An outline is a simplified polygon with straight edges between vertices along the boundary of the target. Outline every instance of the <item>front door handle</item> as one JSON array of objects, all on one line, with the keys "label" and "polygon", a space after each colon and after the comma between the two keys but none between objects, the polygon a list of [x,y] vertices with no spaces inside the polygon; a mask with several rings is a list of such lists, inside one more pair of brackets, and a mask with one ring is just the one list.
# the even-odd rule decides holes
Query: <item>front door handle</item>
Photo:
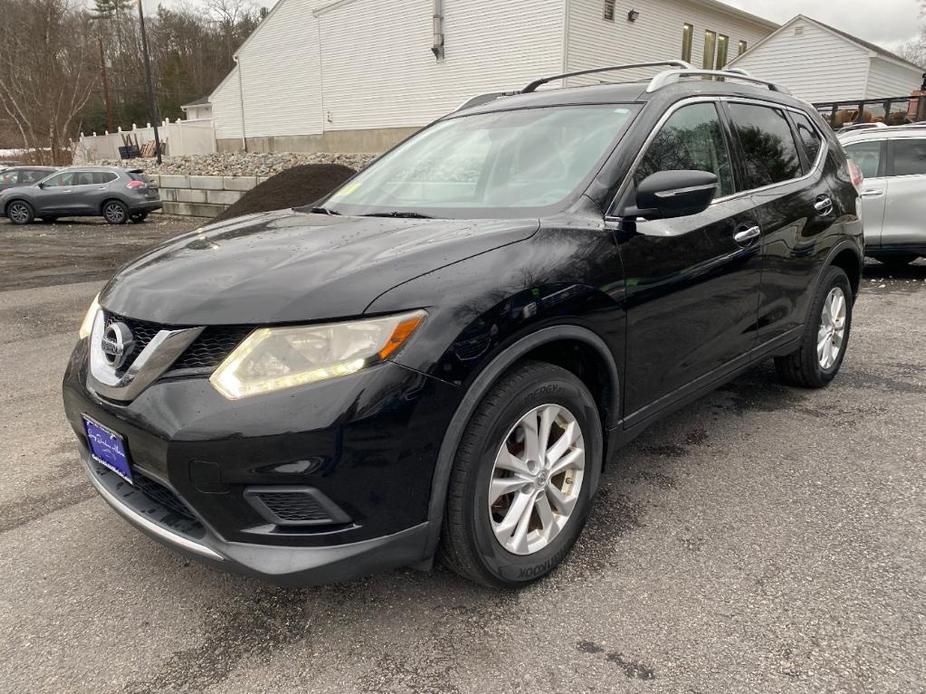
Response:
[{"label": "front door handle", "polygon": [[878,197],[884,194],[884,190],[872,189],[862,190],[861,196],[866,197]]},{"label": "front door handle", "polygon": [[828,195],[819,195],[814,203],[814,209],[821,215],[825,216],[830,214],[833,210],[834,205],[831,199]]},{"label": "front door handle", "polygon": [[761,230],[759,226],[754,225],[737,232],[734,235],[734,241],[741,245],[747,245],[751,243],[761,235]]}]

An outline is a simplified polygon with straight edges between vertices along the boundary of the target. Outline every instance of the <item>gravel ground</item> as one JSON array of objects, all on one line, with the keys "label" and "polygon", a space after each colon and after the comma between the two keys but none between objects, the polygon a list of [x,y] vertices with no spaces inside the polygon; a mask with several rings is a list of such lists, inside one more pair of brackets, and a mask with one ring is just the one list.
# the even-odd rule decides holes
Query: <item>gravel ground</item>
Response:
[{"label": "gravel ground", "polygon": [[237,152],[171,157],[163,157],[163,163],[159,166],[154,159],[110,160],[101,160],[93,163],[98,164],[142,169],[151,174],[249,176],[269,176],[297,165],[306,164],[340,164],[358,170],[363,168],[378,155],[374,154],[302,153],[252,153]]},{"label": "gravel ground", "polygon": [[[661,422],[622,452],[619,463],[607,471],[590,523],[572,556],[549,579],[520,592],[494,592],[473,586],[442,569],[428,574],[400,570],[338,586],[287,590],[211,570],[170,553],[125,524],[91,491],[76,461],[73,439],[61,411],[59,381],[82,313],[101,282],[72,282],[83,272],[95,278],[121,261],[106,245],[114,232],[103,225],[54,225],[15,230],[0,225],[4,263],[11,248],[24,249],[7,269],[0,295],[0,458],[5,466],[0,492],[0,692],[576,692],[922,692],[926,681],[926,484],[926,265],[889,279],[873,264],[858,304],[844,370],[829,389],[810,392],[780,386],[764,366]],[[135,248],[186,228],[153,226]],[[16,268],[35,285],[15,290],[8,274]]]}]

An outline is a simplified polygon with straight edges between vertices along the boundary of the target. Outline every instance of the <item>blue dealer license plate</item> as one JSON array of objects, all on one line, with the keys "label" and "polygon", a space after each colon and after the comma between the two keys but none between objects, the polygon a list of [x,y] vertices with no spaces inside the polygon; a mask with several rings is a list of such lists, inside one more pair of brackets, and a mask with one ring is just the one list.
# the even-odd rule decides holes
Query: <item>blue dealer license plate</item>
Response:
[{"label": "blue dealer license plate", "polygon": [[129,482],[133,482],[132,475],[126,451],[123,437],[84,415],[83,420],[91,455],[95,461],[111,470]]}]

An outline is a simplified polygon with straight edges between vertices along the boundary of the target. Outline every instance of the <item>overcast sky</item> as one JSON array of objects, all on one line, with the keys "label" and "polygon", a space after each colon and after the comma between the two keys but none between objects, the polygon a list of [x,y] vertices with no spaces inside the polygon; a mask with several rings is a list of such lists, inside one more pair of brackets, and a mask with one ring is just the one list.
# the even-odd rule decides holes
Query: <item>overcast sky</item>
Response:
[{"label": "overcast sky", "polygon": [[783,23],[797,14],[805,15],[892,50],[897,48],[898,44],[917,36],[919,20],[919,0],[830,0],[826,3],[811,0],[722,0],[729,4],[779,23]]}]

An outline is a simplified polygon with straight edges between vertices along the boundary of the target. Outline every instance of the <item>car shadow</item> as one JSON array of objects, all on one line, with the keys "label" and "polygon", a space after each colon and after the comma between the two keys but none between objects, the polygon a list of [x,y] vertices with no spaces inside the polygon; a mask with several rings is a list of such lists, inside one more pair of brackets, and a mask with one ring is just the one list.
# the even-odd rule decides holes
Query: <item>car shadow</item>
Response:
[{"label": "car shadow", "polygon": [[866,260],[863,271],[863,278],[870,280],[874,279],[893,280],[921,280],[926,281],[926,259],[921,258],[910,264],[899,266],[889,266],[874,260]]}]

